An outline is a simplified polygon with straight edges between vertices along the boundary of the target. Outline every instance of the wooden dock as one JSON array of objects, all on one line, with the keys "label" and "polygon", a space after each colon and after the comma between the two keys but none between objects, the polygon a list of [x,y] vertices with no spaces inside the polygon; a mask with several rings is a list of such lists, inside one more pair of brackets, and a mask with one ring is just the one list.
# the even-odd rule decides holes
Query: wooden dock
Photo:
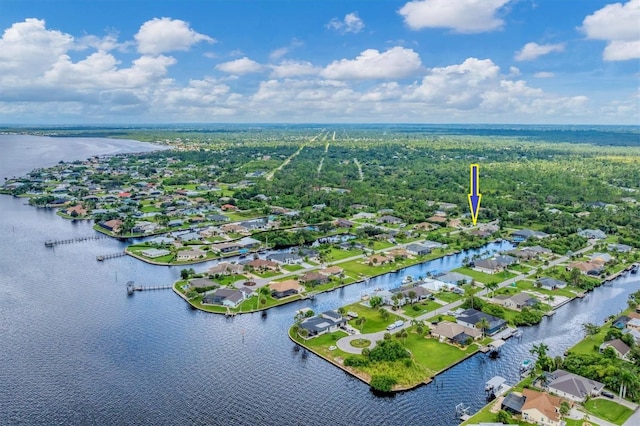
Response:
[{"label": "wooden dock", "polygon": [[135,293],[133,292],[140,291],[163,290],[168,289],[172,289],[173,285],[147,286],[137,286],[131,281],[127,283],[127,291],[128,295],[131,295]]},{"label": "wooden dock", "polygon": [[98,261],[102,261],[115,258],[126,256],[128,254],[124,251],[120,252],[118,252],[105,255],[100,255],[96,257],[97,262]]},{"label": "wooden dock", "polygon": [[68,239],[60,240],[48,240],[44,243],[46,247],[53,247],[57,245],[63,244],[67,244],[83,242],[85,241],[105,239],[110,238],[105,235],[96,235],[94,236],[80,237]]}]

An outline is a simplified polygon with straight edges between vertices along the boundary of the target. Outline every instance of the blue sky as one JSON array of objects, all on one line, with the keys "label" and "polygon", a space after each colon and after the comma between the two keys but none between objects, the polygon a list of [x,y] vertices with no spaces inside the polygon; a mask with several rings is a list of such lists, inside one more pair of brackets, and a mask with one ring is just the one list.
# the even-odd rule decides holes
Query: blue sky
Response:
[{"label": "blue sky", "polygon": [[412,1],[298,0],[173,1],[127,0],[58,1],[1,0],[0,11],[0,123],[73,124],[227,122],[347,122],[640,124],[640,0],[610,1],[580,0],[416,0]]}]

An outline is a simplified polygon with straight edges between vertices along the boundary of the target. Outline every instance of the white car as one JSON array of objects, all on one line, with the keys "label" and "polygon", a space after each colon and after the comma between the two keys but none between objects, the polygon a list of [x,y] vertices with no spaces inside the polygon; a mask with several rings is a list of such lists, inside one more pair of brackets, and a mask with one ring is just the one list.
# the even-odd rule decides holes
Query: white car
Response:
[{"label": "white car", "polygon": [[332,345],[332,347],[331,345],[328,349],[331,351],[336,350],[337,348],[337,347]]}]

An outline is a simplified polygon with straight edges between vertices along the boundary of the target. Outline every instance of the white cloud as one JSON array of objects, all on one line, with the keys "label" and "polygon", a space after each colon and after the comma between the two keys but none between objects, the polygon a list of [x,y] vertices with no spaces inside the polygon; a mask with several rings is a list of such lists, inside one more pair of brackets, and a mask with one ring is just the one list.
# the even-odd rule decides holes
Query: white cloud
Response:
[{"label": "white cloud", "polygon": [[217,69],[230,74],[241,75],[251,73],[259,72],[262,70],[262,66],[258,63],[252,60],[247,57],[244,57],[239,59],[223,63],[217,65],[216,68]]},{"label": "white cloud", "polygon": [[356,58],[352,60],[344,59],[332,62],[321,72],[322,76],[330,79],[347,80],[352,79],[356,80],[367,79],[389,79],[404,78],[415,74],[421,67],[421,61],[419,55],[411,49],[396,46],[388,50],[381,53],[377,50],[373,49],[368,49],[364,51]]},{"label": "white cloud", "polygon": [[330,29],[335,30],[342,33],[359,33],[365,26],[363,20],[358,16],[357,12],[353,12],[346,15],[342,21],[338,18],[334,17],[326,24],[326,28]]},{"label": "white cloud", "polygon": [[626,4],[618,3],[610,4],[598,10],[584,19],[581,29],[586,35],[590,39],[604,40],[608,42],[603,53],[603,59],[607,61],[616,61],[634,59],[640,58],[640,0],[629,0]]},{"label": "white cloud", "polygon": [[22,22],[15,23],[5,31],[0,39],[0,70],[6,73],[17,72],[24,78],[40,74],[51,67],[55,61],[73,47],[74,39],[71,35],[63,33],[59,31],[46,29],[44,20],[30,18]]},{"label": "white cloud", "polygon": [[187,51],[195,44],[204,41],[211,43],[215,42],[214,39],[206,35],[195,32],[186,21],[164,17],[162,18],[155,18],[144,23],[134,37],[138,44],[139,53],[155,55],[172,51]]},{"label": "white cloud", "polygon": [[520,61],[527,61],[537,59],[538,57],[546,55],[553,52],[560,52],[564,51],[565,47],[565,43],[549,44],[541,45],[534,42],[530,42],[525,44],[522,49],[515,54],[515,60]]},{"label": "white cloud", "polygon": [[312,63],[304,61],[285,60],[276,65],[268,65],[272,69],[271,78],[287,78],[308,75],[315,75],[320,73],[321,68],[313,65]]},{"label": "white cloud", "polygon": [[556,75],[552,72],[538,72],[533,75],[536,78],[551,78],[555,76]]},{"label": "white cloud", "polygon": [[460,33],[477,33],[497,30],[503,27],[504,21],[496,16],[500,9],[511,0],[414,0],[405,4],[398,12],[403,17],[405,22],[411,29],[418,30],[426,28],[449,28]]},{"label": "white cloud", "polygon": [[282,47],[274,50],[270,53],[269,57],[271,60],[275,60],[279,59],[285,55],[289,52],[289,48],[287,47]]}]

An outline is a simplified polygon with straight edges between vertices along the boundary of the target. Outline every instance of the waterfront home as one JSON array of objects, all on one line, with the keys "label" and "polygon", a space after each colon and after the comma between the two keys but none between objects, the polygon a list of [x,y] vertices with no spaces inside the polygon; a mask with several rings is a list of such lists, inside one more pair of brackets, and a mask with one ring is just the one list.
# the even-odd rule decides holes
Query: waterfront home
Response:
[{"label": "waterfront home", "polygon": [[512,414],[521,414],[523,406],[526,400],[525,396],[519,393],[515,392],[511,392],[506,395],[501,403],[501,410],[504,410]]},{"label": "waterfront home", "polygon": [[344,270],[343,268],[334,265],[320,270],[319,272],[324,275],[329,276],[339,276],[343,274]]},{"label": "waterfront home", "polygon": [[241,274],[244,269],[242,265],[233,264],[226,262],[222,262],[210,268],[207,272],[211,275],[226,275]]},{"label": "waterfront home", "polygon": [[438,280],[452,285],[469,284],[473,281],[473,278],[470,276],[456,272],[449,272],[442,275],[437,276]]},{"label": "waterfront home", "polygon": [[271,291],[272,297],[278,299],[298,294],[304,290],[304,287],[300,285],[299,281],[294,279],[287,280],[278,282],[271,282],[268,286]]},{"label": "waterfront home", "polygon": [[511,236],[514,242],[520,242],[525,241],[531,238],[544,239],[550,235],[543,232],[526,229],[519,230],[512,232]]},{"label": "waterfront home", "polygon": [[525,307],[532,307],[536,305],[539,301],[527,293],[523,292],[513,295],[500,295],[495,297],[494,301],[499,304],[506,308],[511,309],[520,310]]},{"label": "waterfront home", "polygon": [[303,262],[303,258],[296,253],[275,253],[267,256],[267,260],[273,261],[282,264],[298,264]]},{"label": "waterfront home", "polygon": [[140,252],[143,256],[150,258],[156,258],[164,256],[171,254],[172,253],[168,250],[164,249],[150,248],[151,249],[147,249]]},{"label": "waterfront home", "polygon": [[609,347],[613,349],[617,357],[626,361],[629,361],[628,356],[631,350],[627,344],[620,339],[612,339],[614,340],[607,341],[603,343],[599,346],[599,352],[602,353]]},{"label": "waterfront home", "polygon": [[316,271],[311,271],[306,273],[301,277],[299,279],[300,282],[306,285],[314,286],[327,283],[330,280],[328,276],[320,273]]},{"label": "waterfront home", "polygon": [[407,249],[401,248],[395,248],[393,249],[388,251],[387,253],[395,259],[405,259],[409,258],[411,254],[410,253]]},{"label": "waterfront home", "polygon": [[604,384],[563,370],[555,370],[554,372],[545,374],[545,389],[550,392],[567,399],[578,402],[583,403],[587,396],[598,396],[604,388]]},{"label": "waterfront home", "polygon": [[638,318],[631,318],[626,324],[626,328],[640,331],[640,319]]},{"label": "waterfront home", "polygon": [[544,392],[540,392],[530,389],[525,388],[522,393],[525,399],[525,401],[521,409],[522,419],[527,422],[545,426],[561,426],[563,423],[560,413],[560,407],[563,399]]},{"label": "waterfront home", "polygon": [[189,288],[195,288],[216,287],[220,287],[220,285],[214,281],[210,279],[206,278],[194,278],[189,281]]},{"label": "waterfront home", "polygon": [[87,214],[87,210],[80,204],[77,204],[77,205],[67,208],[65,211],[66,214],[72,216],[84,216]]},{"label": "waterfront home", "polygon": [[415,243],[413,243],[406,246],[406,251],[414,255],[426,255],[430,253],[431,249],[424,245]]},{"label": "waterfront home", "polygon": [[640,331],[639,331],[635,329],[627,328],[622,331],[623,334],[630,334],[634,339],[635,345],[640,345]]},{"label": "waterfront home", "polygon": [[172,244],[175,240],[176,239],[169,237],[159,236],[148,240],[147,243],[152,244],[162,245],[163,244]]},{"label": "waterfront home", "polygon": [[249,237],[244,237],[234,243],[238,244],[241,247],[245,249],[250,249],[259,247],[261,243],[259,240]]},{"label": "waterfront home", "polygon": [[451,343],[466,345],[468,338],[475,340],[482,336],[482,332],[478,329],[447,321],[442,321],[432,328],[431,335],[442,340],[446,340]]},{"label": "waterfront home", "polygon": [[184,221],[179,219],[175,219],[168,222],[168,226],[171,227],[179,227],[183,225],[184,223]]},{"label": "waterfront home", "polygon": [[278,263],[272,261],[261,259],[255,259],[245,264],[245,268],[246,268],[260,272],[273,271],[277,272],[281,269]]},{"label": "waterfront home", "polygon": [[596,229],[595,230],[591,229],[584,229],[586,230],[581,230],[577,232],[578,235],[589,239],[606,239],[606,235],[602,230]]},{"label": "waterfront home", "polygon": [[233,223],[229,223],[231,224],[226,224],[221,226],[220,229],[225,233],[227,233],[248,234],[249,230],[243,226]]},{"label": "waterfront home", "polygon": [[383,265],[389,263],[393,261],[393,259],[384,255],[380,254],[376,254],[372,256],[371,256],[367,259],[367,263],[369,263],[375,265]]},{"label": "waterfront home", "polygon": [[177,234],[177,232],[175,236],[179,241],[184,242],[198,241],[202,240],[202,236],[196,232],[191,231],[189,232],[188,232]]},{"label": "waterfront home", "polygon": [[489,325],[485,333],[489,335],[494,334],[503,329],[507,326],[506,321],[502,319],[474,309],[467,309],[456,316],[456,322],[461,325],[472,328],[479,328],[475,325],[483,319],[487,321]]},{"label": "waterfront home", "polygon": [[197,249],[189,250],[179,251],[176,256],[176,260],[179,261],[187,261],[192,260],[199,259],[206,256],[206,252],[196,248]]},{"label": "waterfront home", "polygon": [[246,293],[238,289],[232,288],[220,288],[204,295],[202,300],[202,304],[222,305],[227,307],[234,308],[238,306],[246,297]]},{"label": "waterfront home", "polygon": [[568,265],[567,269],[570,270],[576,268],[580,270],[583,274],[587,275],[596,276],[601,274],[604,269],[603,263],[596,261],[589,262],[573,262]]},{"label": "waterfront home", "polygon": [[442,290],[448,290],[452,284],[438,280],[428,278],[423,280],[419,286],[433,293],[438,292]]},{"label": "waterfront home", "polygon": [[494,259],[479,259],[474,262],[472,269],[476,271],[491,274],[495,274],[504,269],[504,266],[498,262]]},{"label": "waterfront home", "polygon": [[328,332],[332,332],[336,331],[347,323],[347,318],[338,313],[337,311],[332,310],[321,313],[320,315],[305,319],[300,325],[301,328],[307,330],[309,337],[314,337]]},{"label": "waterfront home", "polygon": [[552,290],[563,288],[567,287],[567,283],[564,281],[548,277],[544,277],[537,280],[536,283],[537,286]]},{"label": "waterfront home", "polygon": [[224,243],[214,244],[211,246],[214,251],[222,253],[229,253],[240,250],[242,247],[236,242],[231,242],[227,243]]},{"label": "waterfront home", "polygon": [[119,233],[123,223],[121,220],[117,219],[112,219],[114,220],[104,221],[99,223],[99,226],[107,230],[108,231],[115,233]]}]

